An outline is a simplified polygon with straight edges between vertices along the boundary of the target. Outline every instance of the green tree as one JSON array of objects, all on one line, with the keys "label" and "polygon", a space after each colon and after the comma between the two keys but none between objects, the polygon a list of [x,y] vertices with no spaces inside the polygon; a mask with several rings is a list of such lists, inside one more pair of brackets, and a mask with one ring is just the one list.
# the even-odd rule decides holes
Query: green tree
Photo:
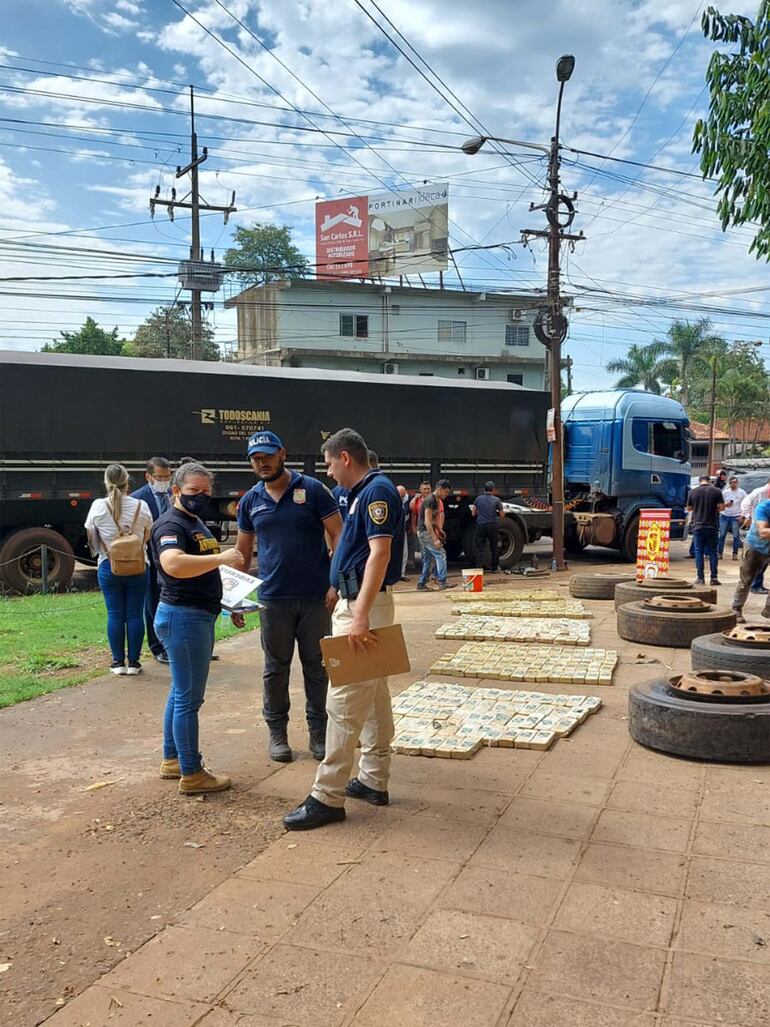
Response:
[{"label": "green tree", "polygon": [[625,357],[611,361],[605,366],[608,372],[621,375],[614,386],[620,389],[641,387],[646,391],[656,394],[661,394],[660,375],[660,359],[665,351],[665,343],[656,341],[644,346],[640,346],[635,344],[630,346]]},{"label": "green tree", "polygon": [[307,259],[291,241],[291,229],[287,226],[277,226],[267,223],[256,222],[250,227],[237,227],[233,235],[234,247],[227,250],[224,257],[224,264],[229,267],[245,269],[236,276],[244,285],[252,285],[283,278],[302,278],[309,274],[309,264]]},{"label": "green tree", "polygon": [[[189,359],[191,350],[191,323],[188,315],[181,309],[175,306],[157,307],[137,329],[134,338],[125,348],[126,355],[145,358],[160,358]],[[221,359],[221,353],[214,339],[214,330],[205,323],[202,330],[203,339],[202,351],[204,360],[216,361]]]},{"label": "green tree", "polygon": [[667,383],[672,383],[675,378],[680,384],[678,398],[686,408],[689,401],[690,385],[693,375],[704,368],[704,358],[717,347],[725,345],[724,340],[711,330],[711,323],[705,317],[694,323],[678,320],[673,321],[667,333],[667,340],[662,342],[663,352],[668,355],[660,363],[659,373],[662,380]]},{"label": "green tree", "polygon": [[123,355],[124,341],[118,337],[118,330],[116,326],[110,333],[98,326],[97,322],[89,316],[81,328],[76,332],[60,332],[61,338],[46,344],[42,347],[42,352],[118,356]]},{"label": "green tree", "polygon": [[709,114],[695,123],[692,150],[700,154],[700,168],[705,178],[717,179],[717,211],[723,228],[748,224],[759,226],[748,249],[759,257],[770,259],[770,89],[770,0],[761,0],[755,20],[739,15],[723,15],[713,7],[708,7],[701,18],[704,36],[715,42],[730,45],[730,52],[714,51],[705,74],[710,94]]}]

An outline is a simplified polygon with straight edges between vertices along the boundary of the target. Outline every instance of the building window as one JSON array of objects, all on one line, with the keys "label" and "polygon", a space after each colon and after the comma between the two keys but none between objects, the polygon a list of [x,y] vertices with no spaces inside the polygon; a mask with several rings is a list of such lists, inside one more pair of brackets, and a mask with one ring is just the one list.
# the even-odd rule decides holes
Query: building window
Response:
[{"label": "building window", "polygon": [[438,342],[446,344],[465,344],[466,340],[466,322],[446,320],[439,319],[438,324]]},{"label": "building window", "polygon": [[340,314],[340,336],[360,338],[368,338],[368,315]]},{"label": "building window", "polygon": [[505,345],[514,347],[529,346],[529,325],[505,324]]},{"label": "building window", "polygon": [[523,374],[512,373],[506,375],[507,382],[518,385],[523,385]]}]

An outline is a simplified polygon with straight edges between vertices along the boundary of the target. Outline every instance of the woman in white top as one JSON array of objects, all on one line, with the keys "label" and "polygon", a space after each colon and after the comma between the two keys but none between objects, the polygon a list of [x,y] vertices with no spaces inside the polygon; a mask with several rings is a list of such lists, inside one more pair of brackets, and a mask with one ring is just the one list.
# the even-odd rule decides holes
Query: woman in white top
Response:
[{"label": "woman in white top", "polygon": [[107,629],[112,658],[110,671],[117,675],[138,675],[141,671],[140,655],[144,637],[143,609],[148,577],[147,568],[140,574],[119,576],[112,573],[109,555],[110,544],[122,533],[131,532],[141,539],[146,562],[146,545],[152,524],[152,516],[146,502],[128,496],[129,477],[125,467],[119,464],[110,464],[105,471],[104,482],[107,498],[95,500],[90,509],[85,524],[92,553],[98,557],[97,576],[107,610]]}]

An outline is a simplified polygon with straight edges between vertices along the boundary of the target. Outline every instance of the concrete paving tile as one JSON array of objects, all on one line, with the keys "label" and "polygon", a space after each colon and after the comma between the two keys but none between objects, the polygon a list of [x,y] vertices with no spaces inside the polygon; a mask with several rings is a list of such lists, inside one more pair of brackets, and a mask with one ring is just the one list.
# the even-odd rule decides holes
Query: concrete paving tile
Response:
[{"label": "concrete paving tile", "polygon": [[209,1007],[198,1003],[164,1000],[130,993],[117,988],[105,988],[95,985],[86,990],[45,1022],[60,1027],[98,1027],[108,1024],[113,1027],[193,1027]]},{"label": "concrete paving tile", "polygon": [[588,838],[599,812],[595,807],[519,797],[515,797],[500,819],[500,825],[517,831],[579,839]]},{"label": "concrete paving tile", "polygon": [[496,792],[462,788],[418,787],[412,784],[408,794],[406,790],[407,784],[402,782],[396,802],[399,810],[403,810],[421,817],[440,817],[446,819],[491,825],[496,822],[501,812],[510,801],[510,796]]},{"label": "concrete paving tile", "polygon": [[144,993],[203,1002],[210,1001],[230,982],[238,976],[251,960],[264,951],[265,946],[256,939],[202,927],[188,928],[170,926],[100,979],[100,984],[107,988],[124,987]]},{"label": "concrete paving tile", "polygon": [[440,859],[458,862],[467,860],[476,849],[488,831],[488,827],[455,820],[449,820],[440,818],[408,817],[395,822],[373,842],[370,851],[392,852],[405,854],[418,853],[425,859]]},{"label": "concrete paving tile", "polygon": [[269,880],[300,884],[323,888],[330,884],[345,871],[350,862],[360,857],[366,847],[364,840],[355,841],[352,837],[349,845],[339,845],[322,831],[287,834],[273,843],[238,872],[238,877],[248,877],[263,881]]},{"label": "concrete paving tile", "polygon": [[573,883],[568,890],[560,907],[554,924],[554,928],[576,932],[585,931],[632,944],[668,947],[677,906],[675,898],[619,888],[611,888],[596,884]]},{"label": "concrete paving tile", "polygon": [[750,907],[770,912],[770,872],[766,864],[750,863],[742,863],[737,868],[735,862],[705,857],[693,857],[691,861],[686,892],[688,898],[710,902],[716,902]]},{"label": "concrete paving tile", "polygon": [[414,967],[392,966],[352,1022],[354,1027],[451,1027],[494,1027],[502,1013],[510,991],[507,986]]},{"label": "concrete paving tile", "polygon": [[545,764],[534,772],[520,792],[522,796],[547,800],[580,803],[595,806],[602,806],[609,790],[607,780],[569,774],[551,774]]},{"label": "concrete paving tile", "polygon": [[654,1009],[665,964],[665,952],[649,948],[575,934],[551,930],[537,958],[529,983],[537,990],[568,994],[580,998],[638,1010]]},{"label": "concrete paving tile", "polygon": [[417,932],[399,958],[403,962],[451,972],[460,971],[474,977],[511,985],[515,983],[539,935],[539,928],[500,916],[492,916],[442,909],[433,911]]},{"label": "concrete paving tile", "polygon": [[706,855],[751,862],[770,863],[770,827],[763,826],[708,822],[701,819],[698,825],[694,842],[694,853],[701,855]]},{"label": "concrete paving tile", "polygon": [[281,1023],[300,1023],[305,1027],[335,1027],[351,1015],[382,974],[382,968],[364,956],[327,952],[279,944],[245,974],[225,999],[227,1007],[234,1011],[263,1014],[279,1019]]},{"label": "concrete paving tile", "polygon": [[196,1027],[285,1027],[285,1021],[259,1014],[246,1014],[238,1012],[233,1012],[223,1008],[216,1008],[205,1016]]},{"label": "concrete paving tile", "polygon": [[750,780],[754,770],[746,768],[746,774],[741,778],[731,775],[718,775],[708,772],[701,812],[703,820],[745,822],[752,824],[770,826],[770,778]]},{"label": "concrete paving tile", "polygon": [[569,875],[579,854],[580,845],[578,841],[551,836],[521,833],[498,825],[488,835],[471,860],[472,866],[484,866],[536,876],[564,879]]},{"label": "concrete paving tile", "polygon": [[661,788],[658,782],[624,780],[616,782],[607,802],[607,807],[633,812],[693,818],[697,807],[699,791],[695,786],[682,785],[671,788]]},{"label": "concrete paving tile", "polygon": [[669,985],[664,1000],[666,1013],[675,1017],[679,1016],[699,1024],[734,1024],[743,1027],[766,1027],[770,1020],[770,976],[766,967],[687,953],[675,953]]},{"label": "concrete paving tile", "polygon": [[696,788],[704,775],[704,765],[647,749],[634,743],[623,766],[618,772],[618,780],[659,781],[670,787],[680,784],[688,784]]},{"label": "concrete paving tile", "polygon": [[592,842],[587,846],[575,875],[575,881],[590,882],[663,895],[678,896],[682,890],[686,863],[683,854],[597,843]]},{"label": "concrete paving tile", "polygon": [[507,1027],[654,1027],[654,1016],[650,1013],[616,1009],[548,993],[544,993],[525,987],[508,1022]]},{"label": "concrete paving tile", "polygon": [[[605,752],[592,752],[589,760],[584,749],[575,748],[574,744],[561,744],[566,740],[562,739],[548,751],[541,765],[542,769],[553,775],[575,775],[588,778],[596,778],[607,782],[614,777],[617,772],[623,757],[622,751],[615,754],[609,754]],[[570,736],[570,743],[574,736]]]},{"label": "concrete paving tile", "polygon": [[225,881],[178,918],[179,924],[205,926],[255,937],[267,942],[274,941],[283,934],[288,927],[294,924],[302,912],[322,890],[320,885],[302,885],[277,881],[262,881],[236,876]]},{"label": "concrete paving tile", "polygon": [[360,865],[354,867],[326,890],[303,914],[291,932],[283,939],[286,943],[326,950],[347,950],[353,952],[389,953],[399,951],[415,931],[425,912],[441,891],[458,872],[459,865],[441,861],[423,860],[394,853],[368,854]]},{"label": "concrete paving tile", "polygon": [[617,810],[603,810],[599,818],[593,837],[594,841],[637,846],[666,851],[684,852],[687,844],[691,823],[689,819],[648,814],[630,813]]},{"label": "concrete paving tile", "polygon": [[508,917],[524,923],[541,925],[545,923],[560,893],[562,886],[558,880],[514,873],[509,870],[498,870],[481,866],[467,866],[436,901],[439,907],[477,913]]},{"label": "concrete paving tile", "polygon": [[[675,948],[693,952],[705,953],[730,959],[748,960],[770,964],[770,912],[723,904],[686,899],[683,904],[682,914]],[[765,895],[769,891],[766,880]]]},{"label": "concrete paving tile", "polygon": [[[400,780],[412,782],[428,787],[474,789],[494,792],[511,796],[517,792],[543,754],[532,750],[508,750],[496,748],[483,750],[467,761],[423,758],[396,755],[393,759],[390,791],[397,797]],[[490,764],[482,758],[488,753],[500,758],[497,764]],[[517,758],[513,762],[504,755],[508,752],[515,753]]]}]

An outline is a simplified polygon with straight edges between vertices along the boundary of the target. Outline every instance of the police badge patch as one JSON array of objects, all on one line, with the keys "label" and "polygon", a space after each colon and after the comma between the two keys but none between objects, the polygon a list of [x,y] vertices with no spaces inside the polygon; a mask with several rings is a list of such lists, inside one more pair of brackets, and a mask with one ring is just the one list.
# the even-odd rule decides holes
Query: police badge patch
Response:
[{"label": "police badge patch", "polygon": [[368,505],[368,512],[369,516],[374,523],[381,526],[386,520],[388,515],[388,505],[386,501],[376,501]]},{"label": "police badge patch", "polygon": [[298,488],[293,491],[293,499],[294,503],[299,504],[304,504],[306,501],[306,490]]}]

